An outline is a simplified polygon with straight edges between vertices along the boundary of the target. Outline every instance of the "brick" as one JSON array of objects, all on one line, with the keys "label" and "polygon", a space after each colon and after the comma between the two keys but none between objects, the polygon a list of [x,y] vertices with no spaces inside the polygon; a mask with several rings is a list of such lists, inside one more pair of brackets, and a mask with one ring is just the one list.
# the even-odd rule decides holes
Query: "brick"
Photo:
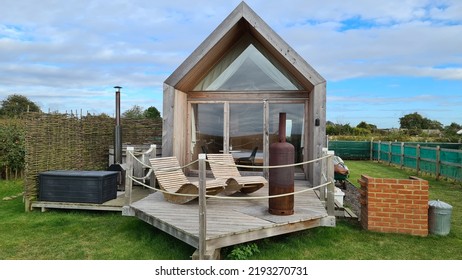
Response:
[{"label": "brick", "polygon": [[419,220],[420,219],[415,219],[413,223],[416,225],[428,225],[428,220],[421,219]]},{"label": "brick", "polygon": [[411,195],[416,195],[415,190],[404,189],[400,191],[399,194],[402,195],[406,196]]},{"label": "brick", "polygon": [[419,189],[421,190],[415,190],[414,189],[413,194],[417,195],[426,196],[428,195],[428,191],[427,190],[423,190]]},{"label": "brick", "polygon": [[405,217],[406,216],[402,213],[394,213],[390,214],[390,217],[400,219],[404,219]]},{"label": "brick", "polygon": [[406,199],[408,198],[404,199],[400,199],[399,202],[400,204],[405,205],[409,205],[413,204],[414,201],[410,199]]},{"label": "brick", "polygon": [[369,215],[374,215],[374,213],[382,212],[384,210],[381,208],[375,207],[371,207],[368,209]]},{"label": "brick", "polygon": [[374,185],[374,187],[381,191],[384,189],[388,189],[390,188],[390,184],[384,183],[378,183]]},{"label": "brick", "polygon": [[391,194],[387,193],[375,193],[375,197],[380,199],[383,198],[390,198],[391,196]]},{"label": "brick", "polygon": [[390,223],[389,222],[385,222],[381,221],[383,222],[374,222],[374,226],[377,227],[383,227],[381,228],[385,227],[389,227],[390,225]]},{"label": "brick", "polygon": [[375,215],[378,217],[390,217],[390,213],[386,212],[379,212]]}]

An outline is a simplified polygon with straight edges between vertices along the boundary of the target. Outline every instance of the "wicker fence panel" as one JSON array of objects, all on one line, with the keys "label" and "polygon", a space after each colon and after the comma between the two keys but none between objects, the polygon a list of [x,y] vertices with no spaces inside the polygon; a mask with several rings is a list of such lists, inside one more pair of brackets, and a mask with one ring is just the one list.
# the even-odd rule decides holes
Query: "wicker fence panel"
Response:
[{"label": "wicker fence panel", "polygon": [[[30,113],[25,119],[25,155],[24,194],[26,202],[26,210],[30,201],[36,199],[38,195],[38,173],[49,170],[105,170],[108,165],[109,148],[114,144],[114,119],[106,116],[95,116],[89,115],[80,117],[67,114],[44,114]],[[143,119],[139,120],[123,119],[121,123],[122,127],[122,142],[134,145],[151,143],[160,145],[162,134],[162,122],[158,120]]]}]

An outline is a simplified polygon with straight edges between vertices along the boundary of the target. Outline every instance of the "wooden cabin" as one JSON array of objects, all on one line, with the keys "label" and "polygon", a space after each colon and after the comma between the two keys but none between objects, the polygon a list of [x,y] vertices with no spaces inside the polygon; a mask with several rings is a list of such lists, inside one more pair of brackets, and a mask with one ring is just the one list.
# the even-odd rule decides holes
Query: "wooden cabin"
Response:
[{"label": "wooden cabin", "polygon": [[[255,165],[269,165],[269,145],[278,139],[279,112],[287,112],[286,131],[287,141],[295,146],[295,162],[303,162],[321,157],[325,142],[326,104],[326,80],[276,33],[245,3],[241,2],[224,21],[220,24],[164,82],[163,105],[163,129],[162,156],[176,156],[182,165],[197,159],[199,153],[232,153],[235,159],[248,156],[256,148]],[[296,178],[308,180],[314,185],[320,185],[321,179],[322,165],[318,162],[297,168]],[[191,166],[191,172],[197,167]]]},{"label": "wooden cabin", "polygon": [[[230,153],[239,165],[248,164],[240,173],[261,173],[268,177],[268,170],[262,169],[269,165],[269,145],[279,140],[279,113],[286,113],[286,141],[292,143],[295,149],[295,162],[303,162],[320,158],[329,152],[323,148],[325,142],[326,90],[326,81],[252,10],[243,1],[166,80],[164,86],[162,157],[177,156],[180,165],[185,165],[196,160],[201,153]],[[295,182],[294,213],[289,215],[272,215],[267,206],[269,189],[265,187],[248,194],[238,193],[234,195],[219,194],[208,199],[200,198],[198,203],[173,204],[167,201],[160,192],[155,192],[140,200],[125,205],[122,214],[137,217],[198,249],[192,258],[202,259],[219,258],[220,248],[260,239],[321,226],[335,226],[334,196],[334,182],[327,184],[322,174],[334,178],[332,158],[300,166],[295,169]],[[252,151],[256,151],[254,159],[246,161],[241,159],[251,155]],[[197,172],[198,166],[191,165],[187,171],[191,173]]]}]

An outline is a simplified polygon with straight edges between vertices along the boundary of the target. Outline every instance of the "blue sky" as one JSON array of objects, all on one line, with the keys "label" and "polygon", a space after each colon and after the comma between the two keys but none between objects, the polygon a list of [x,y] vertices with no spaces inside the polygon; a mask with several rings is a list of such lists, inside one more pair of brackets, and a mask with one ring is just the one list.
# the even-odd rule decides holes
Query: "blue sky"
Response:
[{"label": "blue sky", "polygon": [[[103,1],[2,0],[0,14],[0,101],[13,93],[25,95],[45,111],[105,113],[114,115],[114,85],[122,86],[122,112],[137,104],[144,108],[154,106],[162,111],[162,98],[163,82],[224,19],[241,2],[237,0],[222,1],[198,0],[193,2],[182,0],[158,1],[143,0],[131,1],[120,0]],[[417,112],[430,119],[440,121],[444,126],[454,122],[462,125],[462,0],[410,0],[368,1],[250,0],[245,2],[327,80],[327,119],[336,123],[355,125],[362,121],[374,124],[381,128],[399,127],[399,118],[410,113]]]}]

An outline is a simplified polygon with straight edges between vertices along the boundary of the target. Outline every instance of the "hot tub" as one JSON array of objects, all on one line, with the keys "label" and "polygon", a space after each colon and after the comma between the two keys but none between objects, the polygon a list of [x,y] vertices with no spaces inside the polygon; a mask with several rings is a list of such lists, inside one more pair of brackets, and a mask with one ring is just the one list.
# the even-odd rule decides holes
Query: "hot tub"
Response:
[{"label": "hot tub", "polygon": [[87,203],[95,203],[100,204],[117,197],[117,183],[118,171],[87,171],[65,170],[55,170],[53,171],[47,171],[39,174],[39,200],[43,201],[64,202]]}]

